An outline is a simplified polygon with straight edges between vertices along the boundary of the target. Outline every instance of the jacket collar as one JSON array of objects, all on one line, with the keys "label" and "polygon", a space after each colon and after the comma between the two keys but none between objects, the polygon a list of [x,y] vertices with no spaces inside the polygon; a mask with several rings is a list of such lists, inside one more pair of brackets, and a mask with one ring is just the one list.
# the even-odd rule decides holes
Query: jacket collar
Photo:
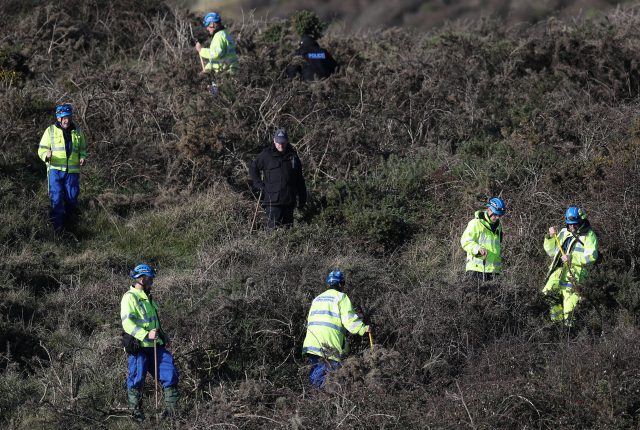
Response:
[{"label": "jacket collar", "polygon": [[130,288],[130,292],[134,294],[137,297],[144,300],[150,300],[146,293],[145,294],[144,290],[138,289],[134,286],[136,285],[131,285]]},{"label": "jacket collar", "polygon": [[[70,131],[72,131],[76,129],[76,127],[74,123],[72,121],[67,130]],[[63,129],[58,121],[55,122],[57,123],[53,124],[59,129],[64,132],[65,130]]]},{"label": "jacket collar", "polygon": [[288,143],[283,152],[278,152],[274,145],[273,142],[269,148],[270,152],[275,156],[284,156],[294,152],[293,148],[292,148],[290,143]]},{"label": "jacket collar", "polygon": [[496,223],[492,223],[489,218],[487,212],[484,210],[480,210],[475,212],[475,218],[479,220],[483,226],[493,232],[497,231],[500,227],[500,221],[499,219]]}]

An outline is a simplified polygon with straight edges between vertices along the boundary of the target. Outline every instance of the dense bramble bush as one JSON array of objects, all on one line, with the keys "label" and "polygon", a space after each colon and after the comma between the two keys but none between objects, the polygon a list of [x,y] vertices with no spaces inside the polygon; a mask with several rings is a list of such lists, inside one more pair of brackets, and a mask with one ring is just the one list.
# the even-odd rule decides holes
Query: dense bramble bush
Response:
[{"label": "dense bramble bush", "polygon": [[[205,37],[198,18],[159,1],[68,1],[63,7],[47,1],[0,3],[0,15],[12,17],[0,31],[0,65],[20,72],[20,82],[1,81],[3,129],[0,163],[0,424],[10,428],[133,428],[125,413],[125,357],[119,347],[119,301],[128,284],[127,270],[141,260],[156,259],[160,273],[155,288],[182,380],[181,428],[228,427],[465,428],[635,428],[638,424],[640,271],[639,167],[640,16],[635,9],[617,9],[604,19],[552,20],[533,26],[508,27],[490,20],[453,24],[425,34],[395,28],[363,35],[325,34],[323,42],[341,64],[340,71],[326,81],[307,84],[281,76],[297,40],[286,21],[227,23],[241,50],[239,74],[219,81],[221,93],[215,100],[206,91],[192,43]],[[570,331],[550,325],[540,292],[549,261],[542,249],[542,236],[549,225],[559,225],[568,204],[584,206],[601,240],[602,260],[585,286],[579,324]],[[300,351],[309,302],[321,291],[325,273],[337,266],[346,272],[351,300],[372,326],[376,349],[370,352],[367,339],[352,338],[352,354],[322,393],[310,392]],[[72,233],[55,239],[46,222],[48,206],[44,167],[34,152],[57,102],[71,102],[89,140],[89,163],[82,173],[81,220]],[[269,233],[252,227],[256,196],[248,180],[248,165],[280,125],[286,127],[305,167],[310,202],[292,230]],[[504,276],[481,290],[465,282],[459,236],[475,210],[496,193],[506,198],[509,214],[504,220]]]},{"label": "dense bramble bush", "polygon": [[306,34],[311,36],[316,39],[322,36],[327,26],[327,24],[320,19],[315,13],[307,10],[302,10],[292,15],[291,20],[292,27],[295,33],[299,36],[305,35]]}]

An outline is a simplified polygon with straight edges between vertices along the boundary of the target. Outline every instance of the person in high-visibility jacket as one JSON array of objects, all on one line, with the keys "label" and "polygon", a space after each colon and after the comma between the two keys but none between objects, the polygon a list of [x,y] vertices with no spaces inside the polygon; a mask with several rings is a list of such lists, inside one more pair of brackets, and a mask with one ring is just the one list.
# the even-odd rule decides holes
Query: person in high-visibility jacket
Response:
[{"label": "person in high-visibility jacket", "polygon": [[331,271],[326,278],[328,289],[318,296],[314,298],[308,315],[306,335],[303,344],[303,351],[312,367],[309,375],[310,383],[314,386],[319,388],[324,385],[325,375],[330,371],[340,367],[340,362],[348,350],[346,335],[347,331],[361,336],[370,331],[370,327],[364,324],[355,312],[348,296],[342,291],[345,281],[343,273],[339,271]]},{"label": "person in high-visibility jacket", "polygon": [[80,168],[86,164],[87,154],[87,146],[83,132],[72,120],[73,110],[71,104],[63,104],[56,107],[56,123],[47,127],[43,134],[38,147],[38,157],[46,163],[48,186],[51,205],[50,216],[54,229],[57,233],[61,232],[67,223],[67,228],[75,215],[77,210],[79,191],[79,180]]},{"label": "person in high-visibility jacket", "polygon": [[[177,387],[179,375],[170,352],[166,350],[168,337],[162,329],[158,314],[158,304],[152,299],[151,290],[156,271],[150,266],[145,264],[140,264],[130,271],[130,276],[136,281],[123,296],[121,302],[121,319],[124,332],[123,337],[123,343],[128,354],[128,375],[126,380],[128,392],[128,402],[136,421],[141,421],[145,419],[142,407],[142,395],[146,374],[150,373],[155,378],[155,360],[157,360],[158,378],[163,387],[165,406],[163,417],[171,417],[175,415],[179,396]],[[154,341],[156,345],[157,354],[154,360]]]},{"label": "person in high-visibility jacket", "polygon": [[[549,227],[548,232],[545,236],[543,245],[546,253],[553,259],[547,274],[546,283],[542,292],[551,299],[550,317],[553,322],[563,322],[568,326],[572,326],[573,313],[580,300],[574,282],[581,284],[587,277],[590,269],[598,258],[598,240],[587,218],[585,211],[575,206],[571,206],[566,210],[565,217],[566,226],[558,234],[554,227]],[[562,245],[562,253],[558,246],[558,241]],[[556,233],[558,237],[556,242]]]},{"label": "person in high-visibility jacket", "polygon": [[477,211],[474,218],[468,224],[460,240],[461,246],[467,252],[466,265],[466,272],[477,281],[485,281],[492,280],[494,276],[501,273],[502,269],[501,246],[503,233],[500,218],[506,213],[506,206],[504,200],[499,197],[492,197],[486,205],[487,209],[483,211]]},{"label": "person in high-visibility jacket", "polygon": [[238,60],[235,41],[226,29],[222,22],[219,14],[215,12],[211,12],[204,17],[203,24],[212,38],[209,48],[205,48],[197,41],[195,48],[201,57],[207,61],[204,72],[209,72],[213,71],[217,74],[221,72],[227,72],[234,73],[238,68]]}]

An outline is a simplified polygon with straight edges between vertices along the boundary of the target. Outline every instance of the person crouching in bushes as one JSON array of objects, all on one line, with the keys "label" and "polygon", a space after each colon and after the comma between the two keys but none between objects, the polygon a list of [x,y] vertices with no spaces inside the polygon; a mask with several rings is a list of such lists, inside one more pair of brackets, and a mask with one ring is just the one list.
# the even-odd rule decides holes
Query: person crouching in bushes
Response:
[{"label": "person crouching in bushes", "polygon": [[550,314],[551,321],[562,322],[567,326],[572,326],[573,313],[580,300],[580,296],[576,290],[578,284],[582,283],[587,277],[590,269],[598,258],[598,239],[590,225],[585,212],[576,206],[571,206],[566,210],[565,217],[566,227],[557,233],[555,227],[549,227],[543,245],[546,253],[553,258],[547,274],[547,280],[542,292],[546,296],[551,299]]},{"label": "person crouching in bushes", "polygon": [[[140,422],[145,419],[142,407],[142,395],[146,374],[150,373],[154,378],[157,360],[158,377],[164,389],[165,410],[162,417],[173,417],[176,413],[176,409],[179,396],[177,387],[179,375],[174,363],[171,353],[167,351],[168,337],[161,328],[158,312],[158,306],[152,298],[151,289],[155,275],[155,271],[150,265],[140,264],[130,271],[130,276],[136,281],[123,296],[121,302],[121,316],[123,331],[123,344],[128,355],[128,374],[127,378],[128,400],[129,406],[132,410],[134,419]],[[154,348],[158,352],[154,358]]]},{"label": "person crouching in bushes", "polygon": [[461,246],[467,252],[466,265],[466,271],[468,276],[477,283],[493,280],[495,276],[501,273],[502,266],[501,251],[501,244],[503,235],[500,219],[506,212],[506,206],[504,200],[499,197],[492,197],[486,204],[487,209],[483,211],[477,211],[473,219],[468,224],[460,240]]},{"label": "person crouching in bushes", "polygon": [[345,333],[347,331],[361,336],[370,331],[370,326],[364,324],[353,309],[350,299],[342,290],[346,279],[341,271],[331,271],[326,278],[326,282],[328,289],[313,299],[308,315],[306,336],[303,343],[303,355],[307,355],[307,360],[312,366],[309,377],[312,386],[320,388],[325,384],[325,375],[329,372],[337,369],[341,366],[340,362],[342,358],[348,351]]},{"label": "person crouching in bushes", "polygon": [[321,48],[312,36],[306,34],[301,37],[300,45],[293,55],[292,61],[287,67],[286,71],[288,78],[292,79],[298,76],[304,81],[312,81],[327,78],[336,71],[337,63],[327,50]]}]

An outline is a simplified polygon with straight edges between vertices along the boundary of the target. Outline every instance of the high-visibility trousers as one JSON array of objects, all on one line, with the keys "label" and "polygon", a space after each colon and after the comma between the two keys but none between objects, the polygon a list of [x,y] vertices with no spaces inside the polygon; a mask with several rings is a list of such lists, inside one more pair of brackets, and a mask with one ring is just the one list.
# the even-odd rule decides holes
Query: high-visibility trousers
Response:
[{"label": "high-visibility trousers", "polygon": [[563,321],[568,322],[571,320],[572,314],[581,298],[575,291],[563,267],[557,267],[551,274],[543,290],[544,294],[557,297],[556,301],[551,303],[550,312],[550,320],[559,322]]}]

